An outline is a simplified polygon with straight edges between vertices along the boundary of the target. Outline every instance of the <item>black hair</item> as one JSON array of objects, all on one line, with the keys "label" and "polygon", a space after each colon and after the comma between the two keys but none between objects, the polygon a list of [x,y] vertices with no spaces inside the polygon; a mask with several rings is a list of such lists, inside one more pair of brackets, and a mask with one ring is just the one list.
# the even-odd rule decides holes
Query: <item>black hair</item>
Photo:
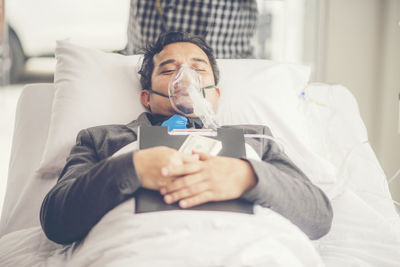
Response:
[{"label": "black hair", "polygon": [[182,42],[187,42],[192,43],[196,45],[203,50],[208,57],[214,76],[215,85],[217,85],[219,81],[219,71],[213,51],[211,47],[207,43],[202,36],[194,35],[189,33],[174,31],[168,32],[163,32],[154,44],[150,44],[144,49],[142,63],[139,72],[142,89],[151,89],[151,78],[154,67],[153,59],[155,55],[161,52],[164,48],[166,46],[173,43]]}]

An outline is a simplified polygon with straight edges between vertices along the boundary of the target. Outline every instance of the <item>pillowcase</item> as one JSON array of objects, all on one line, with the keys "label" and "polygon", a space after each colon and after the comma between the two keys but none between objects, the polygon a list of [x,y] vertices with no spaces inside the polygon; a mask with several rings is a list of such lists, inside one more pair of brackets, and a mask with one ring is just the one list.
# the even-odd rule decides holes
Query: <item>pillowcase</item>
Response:
[{"label": "pillowcase", "polygon": [[81,47],[66,41],[58,41],[55,52],[55,56],[57,61],[54,79],[56,90],[53,103],[48,136],[39,169],[40,173],[54,177],[54,173],[59,173],[64,165],[66,158],[75,142],[78,132],[82,129],[94,126],[108,124],[126,124],[135,119],[145,109],[140,102],[139,95],[140,85],[137,72],[138,55],[130,56],[124,56],[119,54],[107,53],[98,50]]},{"label": "pillowcase", "polygon": [[[89,127],[107,124],[125,124],[135,119],[145,109],[140,102],[139,96],[141,88],[137,72],[139,56],[126,56],[104,52],[75,45],[65,41],[58,41],[55,53],[57,61],[55,76],[55,84],[56,90],[53,104],[48,136],[39,170],[42,175],[48,174],[53,177],[60,172],[80,130]],[[299,94],[308,82],[310,71],[307,67],[285,63],[278,63],[266,60],[245,59],[241,60],[223,60],[218,61],[221,75],[220,83],[221,97],[217,112],[217,118],[222,125],[233,124],[263,124],[269,126],[275,137],[279,138],[284,144],[286,152],[297,165],[316,183],[334,182],[332,177],[326,173],[329,168],[329,163],[325,162],[309,149],[311,140],[307,129],[304,123],[304,117],[299,111]]]},{"label": "pillowcase", "polygon": [[316,184],[325,189],[336,181],[337,170],[331,163],[316,153],[315,149],[316,145],[310,137],[306,114],[302,109],[304,100],[300,97],[300,93],[307,86],[310,74],[310,68],[296,64],[282,63],[264,60],[241,59],[243,60],[217,60],[221,70],[221,97],[217,113],[218,121],[222,124],[259,124],[268,126],[276,140],[283,145],[285,152],[294,163]]}]

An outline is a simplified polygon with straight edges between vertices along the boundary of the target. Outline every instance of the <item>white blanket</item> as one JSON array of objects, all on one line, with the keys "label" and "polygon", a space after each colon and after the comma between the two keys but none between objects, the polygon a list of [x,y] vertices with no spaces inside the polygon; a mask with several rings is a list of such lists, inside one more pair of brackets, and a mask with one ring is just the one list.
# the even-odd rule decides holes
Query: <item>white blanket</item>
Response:
[{"label": "white blanket", "polygon": [[252,215],[223,212],[189,211],[173,211],[138,214],[132,213],[134,200],[128,200],[110,212],[94,227],[81,245],[74,253],[66,266],[233,266],[323,266],[322,261],[309,239],[298,228],[281,216],[269,210],[258,208],[257,215]]},{"label": "white blanket", "polygon": [[278,214],[258,207],[256,216],[220,212],[174,211],[143,214],[138,215],[133,213],[134,200],[128,200],[108,213],[92,230],[81,245],[64,247],[47,240],[40,227],[34,227],[7,234],[0,239],[0,266],[109,266],[188,266],[322,266],[397,267],[400,262],[400,226],[397,218],[386,218],[361,199],[357,194],[350,190],[346,190],[333,200],[334,218],[331,231],[324,238],[312,242],[295,226]]},{"label": "white blanket", "polygon": [[36,227],[18,231],[9,234],[0,239],[0,266],[50,266],[54,267],[69,266],[73,267],[102,266],[241,266],[289,266],[293,267],[324,266],[318,253],[306,235],[290,222],[275,212],[256,206],[256,214],[252,215],[223,212],[185,211],[174,211],[139,214],[133,214],[134,200],[130,199],[115,208],[104,216],[101,220],[91,231],[81,244],[63,247],[47,240],[40,228]]},{"label": "white blanket", "polygon": [[[334,216],[331,230],[328,234],[319,240],[313,241],[323,260],[327,267],[349,266],[356,267],[395,267],[400,266],[400,223],[397,216],[390,218],[379,213],[352,190],[347,189],[332,201]],[[386,201],[377,197],[376,201]]]}]

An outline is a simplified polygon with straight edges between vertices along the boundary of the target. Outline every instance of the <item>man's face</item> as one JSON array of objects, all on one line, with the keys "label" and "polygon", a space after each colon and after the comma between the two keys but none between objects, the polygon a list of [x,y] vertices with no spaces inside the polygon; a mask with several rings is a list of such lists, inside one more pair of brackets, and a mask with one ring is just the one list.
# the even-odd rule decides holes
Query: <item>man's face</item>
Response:
[{"label": "man's face", "polygon": [[[179,42],[165,46],[163,50],[153,57],[154,67],[151,79],[152,88],[146,88],[168,95],[168,88],[170,81],[174,74],[179,69],[182,64],[185,64],[197,72],[202,77],[202,88],[214,84],[214,75],[208,58],[204,51],[196,45],[188,42]],[[172,107],[169,99],[159,95],[150,92],[146,90],[142,90],[141,95],[141,100],[144,105],[150,108],[153,114],[159,114],[169,116],[177,113]],[[219,98],[220,92],[218,88],[205,90],[206,94],[206,98],[212,105],[215,112]],[[189,117],[194,117],[194,113],[193,115],[189,115]]]}]

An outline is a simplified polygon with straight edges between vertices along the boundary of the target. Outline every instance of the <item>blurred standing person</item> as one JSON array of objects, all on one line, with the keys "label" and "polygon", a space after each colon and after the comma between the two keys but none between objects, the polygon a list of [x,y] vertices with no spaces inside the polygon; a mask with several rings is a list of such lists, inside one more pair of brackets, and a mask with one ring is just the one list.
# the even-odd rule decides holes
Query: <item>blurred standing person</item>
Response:
[{"label": "blurred standing person", "polygon": [[258,10],[256,0],[149,0],[131,0],[128,30],[128,43],[124,52],[127,54],[138,54],[149,43],[153,43],[162,32],[169,31],[181,31],[203,36],[211,46],[217,58],[254,58],[254,49],[251,43],[256,30]]}]

